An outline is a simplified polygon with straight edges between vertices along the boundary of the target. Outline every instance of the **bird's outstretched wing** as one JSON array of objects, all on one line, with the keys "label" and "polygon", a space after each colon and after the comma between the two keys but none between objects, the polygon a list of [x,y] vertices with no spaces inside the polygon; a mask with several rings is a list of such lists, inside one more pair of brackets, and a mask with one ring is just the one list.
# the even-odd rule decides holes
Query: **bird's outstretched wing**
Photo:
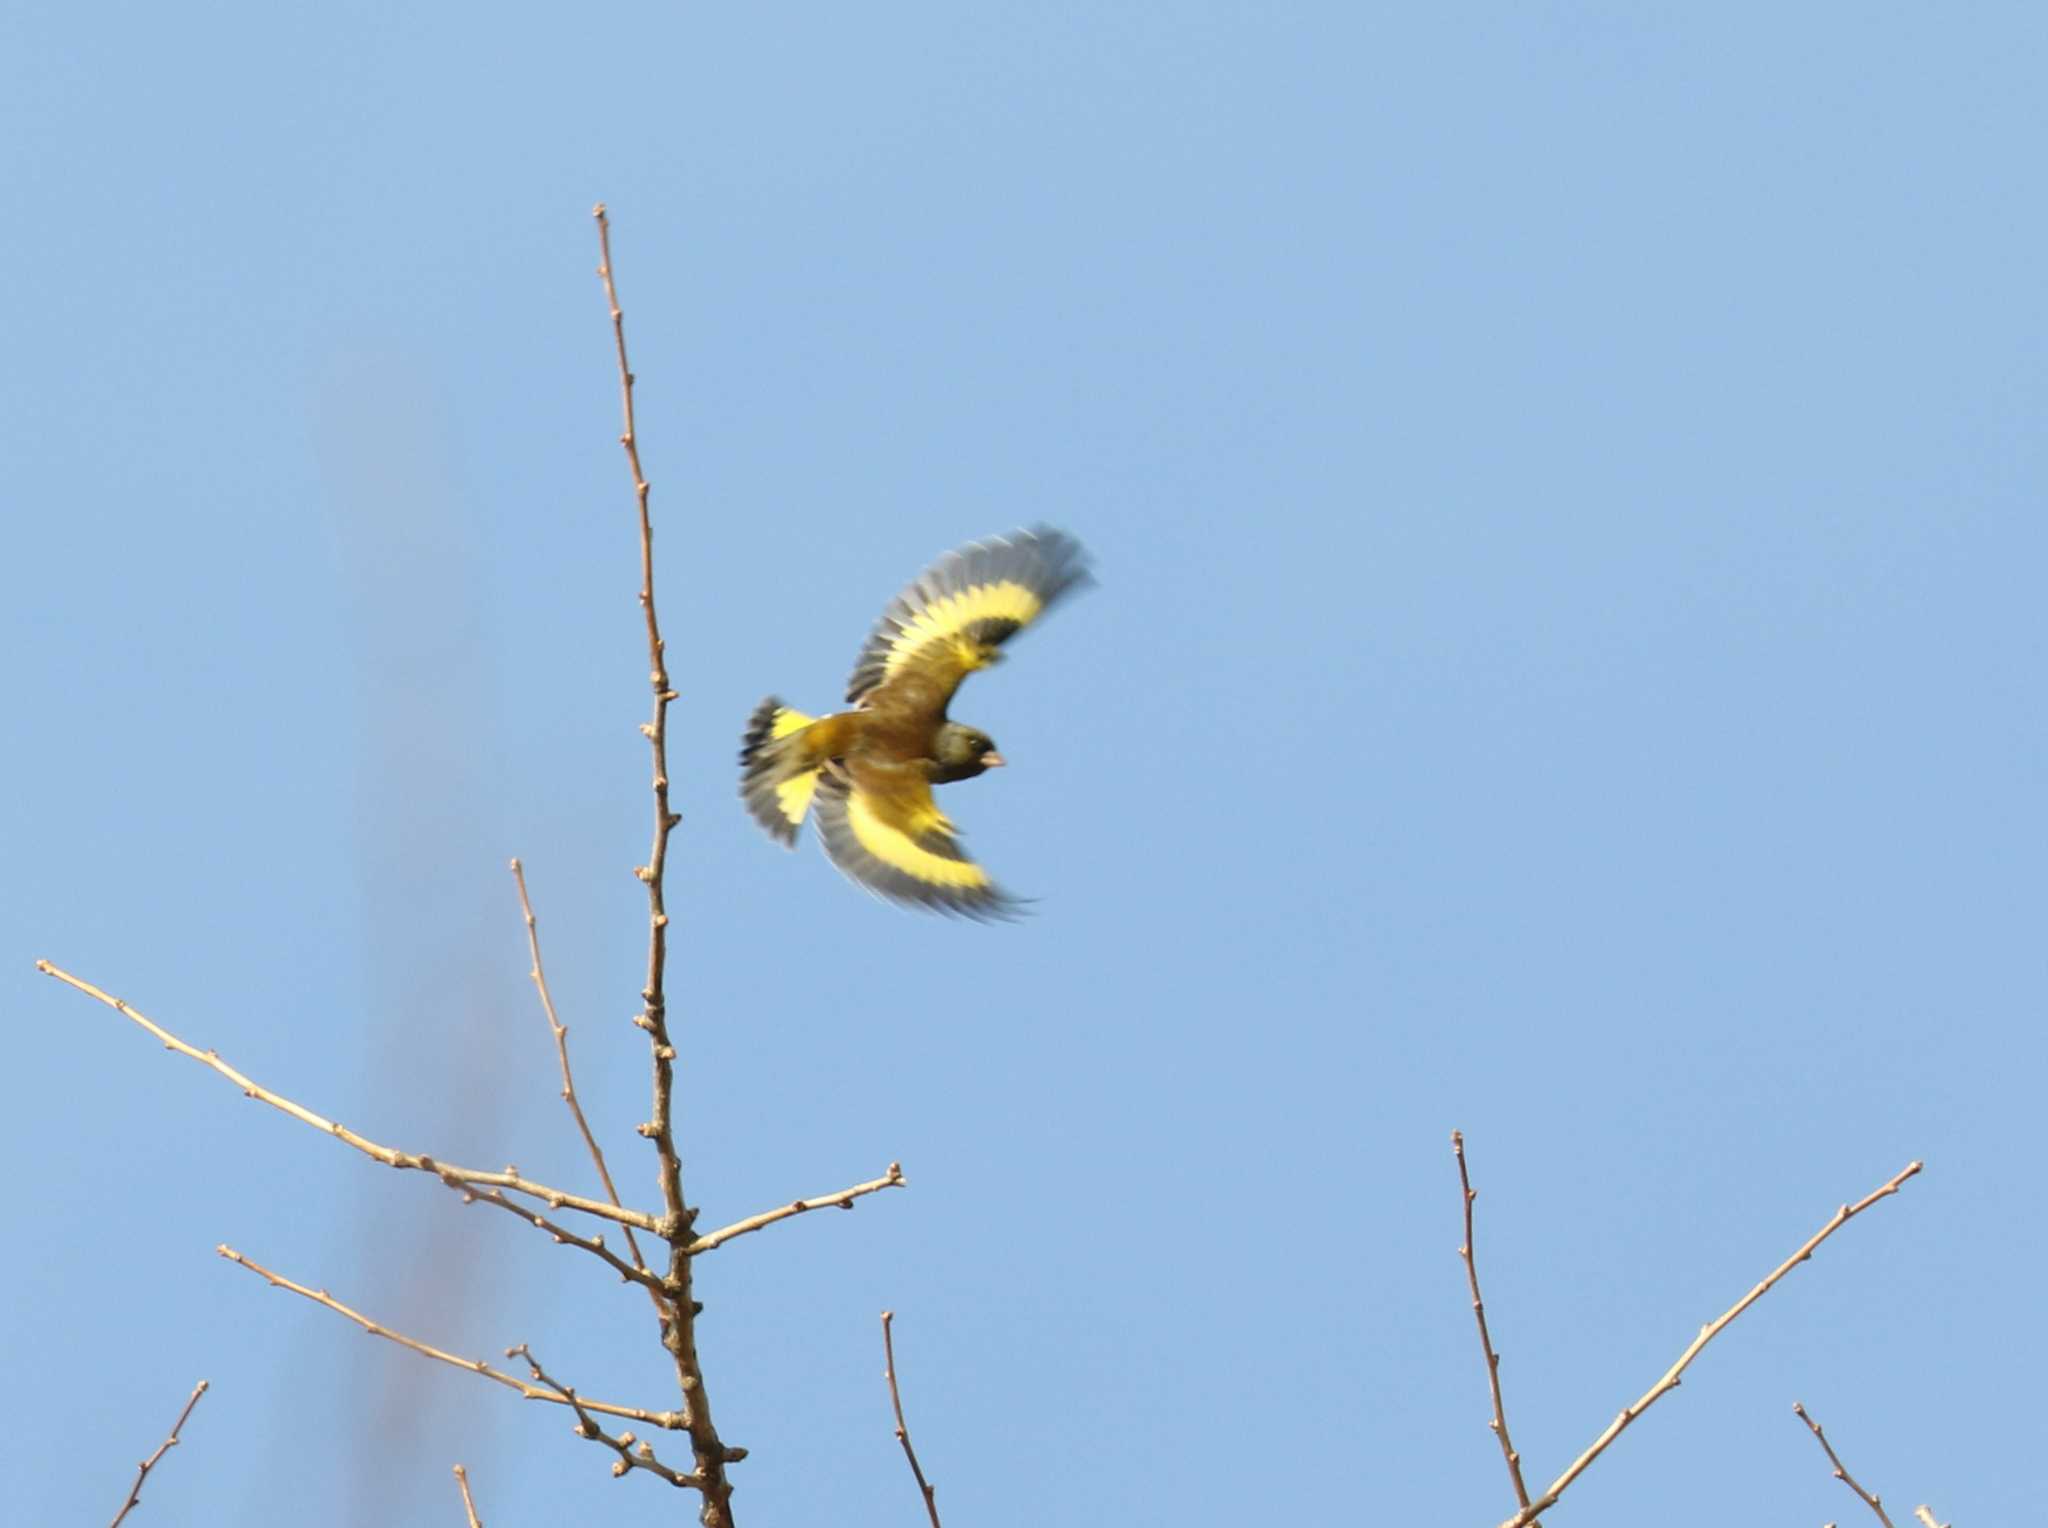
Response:
[{"label": "bird's outstretched wing", "polygon": [[862,649],[848,684],[847,700],[876,707],[892,701],[909,709],[941,717],[964,676],[996,661],[1000,645],[1047,610],[1066,593],[1089,582],[1085,553],[1078,542],[1061,531],[1041,527],[969,544],[940,558],[892,601]]},{"label": "bird's outstretched wing", "polygon": [[983,920],[1015,917],[1021,905],[995,885],[987,871],[961,850],[952,824],[934,803],[928,782],[905,769],[832,765],[824,768],[814,805],[820,838],[832,862],[847,876],[878,895],[904,904]]}]

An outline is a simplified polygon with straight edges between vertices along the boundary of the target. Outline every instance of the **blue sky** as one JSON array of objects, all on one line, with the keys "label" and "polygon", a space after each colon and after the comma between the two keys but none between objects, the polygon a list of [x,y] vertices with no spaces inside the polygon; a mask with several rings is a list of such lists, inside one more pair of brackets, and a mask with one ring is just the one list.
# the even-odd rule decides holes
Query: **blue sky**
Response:
[{"label": "blue sky", "polygon": [[[103,1521],[197,1378],[213,1381],[140,1522],[459,1523],[449,1465],[465,1461],[492,1525],[694,1513],[567,1434],[564,1416],[375,1342],[220,1261],[220,1241],[444,1346],[483,1356],[522,1341],[591,1395],[671,1404],[642,1299],[514,1223],[323,1141],[32,970],[57,960],[307,1105],[393,1144],[588,1185],[531,991],[507,858],[525,858],[586,1101],[628,1194],[653,1202],[637,1006],[647,814],[636,552],[589,206],[613,208],[675,681],[674,992],[689,1193],[714,1223],[904,1165],[912,1187],[723,1248],[700,1268],[707,1373],[750,1523],[910,1524],[920,1509],[890,1434],[876,1315],[893,1307],[911,1425],[949,1523],[1294,1521],[1494,1524],[1510,1510],[1460,1271],[1452,1128],[1470,1141],[1487,1293],[1517,1443],[1546,1483],[1713,1318],[1843,1203],[1920,1157],[1928,1169],[1747,1314],[1549,1517],[1559,1525],[1722,1524],[1740,1502],[1798,1522],[1858,1515],[1790,1411],[1803,1399],[1868,1485],[1971,1525],[2024,1519],[2039,1445],[2043,777],[2044,43],[2039,8],[1506,6],[676,8],[20,5],[0,20],[7,449],[5,929],[14,1251],[0,1277],[0,1461],[24,1521]],[[949,789],[946,806],[1033,919],[990,929],[899,913],[761,836],[734,799],[733,748],[760,695],[829,704],[881,604],[935,553],[1041,519],[1088,543],[1100,580],[961,696],[1015,767]]]}]

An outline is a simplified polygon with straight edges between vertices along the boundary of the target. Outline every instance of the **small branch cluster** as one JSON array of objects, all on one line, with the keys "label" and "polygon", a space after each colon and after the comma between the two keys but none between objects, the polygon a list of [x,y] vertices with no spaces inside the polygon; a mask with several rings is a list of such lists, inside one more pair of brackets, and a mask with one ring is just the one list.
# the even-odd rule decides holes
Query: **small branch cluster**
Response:
[{"label": "small branch cluster", "polygon": [[[580,1196],[524,1177],[516,1168],[494,1171],[457,1167],[423,1154],[408,1153],[374,1142],[253,1081],[212,1052],[193,1047],[119,998],[44,960],[37,968],[119,1012],[175,1052],[200,1062],[253,1097],[386,1165],[429,1173],[470,1201],[486,1203],[512,1214],[558,1243],[591,1253],[621,1278],[651,1290],[663,1312],[691,1311],[687,1282],[676,1277],[677,1264],[687,1273],[692,1259],[727,1242],[814,1209],[833,1206],[850,1209],[857,1198],[906,1183],[900,1165],[893,1162],[882,1176],[815,1198],[793,1201],[695,1238],[671,1219]],[[621,1458],[615,1474],[639,1468],[675,1484],[707,1491],[710,1478],[700,1469],[685,1474],[660,1464],[648,1446],[625,1433],[614,1439],[588,1420],[591,1415],[613,1416],[665,1430],[690,1432],[693,1450],[701,1449],[704,1426],[687,1402],[701,1394],[701,1382],[684,1388],[685,1408],[661,1411],[584,1398],[533,1371],[539,1384],[525,1382],[482,1361],[450,1353],[379,1322],[321,1290],[294,1281],[223,1244],[220,1255],[284,1289],[323,1306],[374,1335],[512,1389],[526,1399],[569,1405],[578,1412],[580,1435],[606,1444]],[[532,1199],[552,1209],[573,1211],[666,1237],[672,1246],[671,1272],[665,1276],[622,1259],[605,1247],[601,1236],[583,1237],[510,1195]],[[721,1466],[745,1458],[745,1450],[721,1443]],[[177,1438],[174,1434],[143,1467],[142,1476]],[[203,1383],[186,1408],[186,1415],[205,1388]]]},{"label": "small branch cluster", "polygon": [[[576,1430],[578,1436],[605,1444],[619,1457],[612,1468],[615,1477],[622,1477],[634,1469],[644,1470],[677,1487],[703,1488],[700,1477],[676,1472],[658,1460],[651,1445],[627,1432],[614,1436],[605,1433],[591,1414],[603,1408],[583,1402],[574,1390],[549,1376],[527,1346],[522,1344],[507,1350],[506,1357],[521,1357],[526,1361],[532,1379],[547,1388],[575,1411],[578,1419]],[[744,1450],[730,1457],[744,1457]]]}]

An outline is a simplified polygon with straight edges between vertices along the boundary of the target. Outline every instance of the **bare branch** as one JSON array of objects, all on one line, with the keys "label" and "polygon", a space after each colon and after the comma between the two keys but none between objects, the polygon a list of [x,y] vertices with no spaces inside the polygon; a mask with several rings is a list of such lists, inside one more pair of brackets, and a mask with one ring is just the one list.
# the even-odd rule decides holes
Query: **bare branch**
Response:
[{"label": "bare branch", "polygon": [[477,1513],[471,1493],[465,1467],[459,1463],[453,1467],[453,1472],[458,1482],[466,1514],[466,1528],[483,1528],[482,1522]]},{"label": "bare branch", "polygon": [[1731,1308],[1702,1328],[1672,1366],[1644,1394],[1626,1408],[1539,1498],[1504,1522],[1500,1528],[1523,1528],[1556,1503],[1559,1497],[1626,1428],[1663,1395],[1678,1386],[1684,1372],[1709,1342],[1852,1218],[1893,1193],[1923,1169],[1923,1162],[1915,1161],[1854,1205],[1843,1205],[1827,1223]]},{"label": "bare branch", "polygon": [[832,1207],[852,1209],[854,1199],[892,1187],[904,1186],[905,1180],[899,1163],[892,1162],[883,1176],[828,1195],[797,1201],[734,1223],[698,1238],[683,1249],[692,1256],[707,1252],[729,1241],[783,1220],[821,1208]]},{"label": "bare branch", "polygon": [[647,862],[635,871],[648,890],[650,921],[649,960],[639,1025],[649,1033],[654,1065],[653,1117],[641,1130],[656,1143],[664,1201],[670,1214],[687,1217],[672,1130],[673,1045],[668,1034],[664,984],[668,923],[663,894],[669,833],[681,819],[669,808],[666,751],[666,719],[668,704],[677,697],[669,682],[654,596],[650,488],[640,462],[634,395],[636,379],[630,365],[609,244],[609,220],[602,202],[594,210],[602,257],[599,268],[612,324],[620,383],[623,429],[620,437],[632,478],[638,515],[642,578],[638,598],[645,621],[653,702],[651,719],[640,728],[650,743],[654,805],[653,841]]},{"label": "bare branch", "polygon": [[696,1341],[695,1324],[700,1307],[694,1298],[691,1259],[694,1215],[685,1202],[680,1161],[673,1139],[674,1047],[669,1033],[664,983],[669,917],[665,910],[664,883],[669,837],[680,818],[670,807],[666,741],[666,714],[673,699],[656,609],[649,487],[640,461],[634,397],[635,378],[630,365],[611,252],[607,211],[601,202],[594,208],[600,251],[599,272],[613,329],[622,408],[622,444],[631,474],[637,510],[642,578],[638,597],[645,621],[652,702],[651,719],[641,727],[650,744],[653,802],[653,834],[648,860],[635,871],[648,892],[649,924],[648,968],[638,1023],[649,1035],[652,1070],[651,1116],[639,1129],[655,1146],[670,1254],[665,1284],[670,1304],[662,1332],[688,1412],[696,1479],[704,1500],[700,1520],[705,1528],[732,1528],[731,1491],[725,1465],[744,1455],[721,1440],[714,1423]]},{"label": "bare branch", "polygon": [[[586,1145],[609,1201],[616,1207],[624,1208],[603,1153],[588,1123],[575,1090],[566,1040],[567,1028],[559,1018],[546,978],[538,940],[537,920],[532,907],[521,861],[515,857],[510,863],[527,932],[531,962],[529,975],[535,986],[556,1047],[562,1082],[561,1095]],[[648,1266],[630,1226],[625,1227],[625,1235],[635,1267],[645,1272]],[[656,1284],[657,1296],[657,1309],[661,1308]]]},{"label": "bare branch", "polygon": [[505,1211],[549,1235],[556,1243],[572,1246],[596,1256],[617,1272],[623,1281],[641,1285],[655,1295],[658,1308],[665,1309],[660,1303],[663,1292],[660,1279],[645,1267],[627,1263],[604,1245],[602,1236],[583,1238],[525,1206],[509,1200],[498,1190],[479,1191],[452,1175],[442,1181],[462,1195],[465,1201],[485,1203]]},{"label": "bare branch", "polygon": [[1895,1528],[1877,1495],[1867,1491],[1851,1476],[1828,1440],[1821,1426],[1810,1416],[1801,1403],[1795,1402],[1793,1411],[1806,1425],[1824,1451],[1832,1466],[1834,1477],[1841,1481],[1873,1511],[1886,1528]]},{"label": "bare branch", "polygon": [[[479,1360],[465,1358],[434,1347],[388,1327],[341,1303],[326,1291],[309,1288],[273,1272],[226,1245],[216,1247],[221,1256],[265,1279],[270,1285],[290,1291],[339,1314],[372,1335],[383,1338],[423,1356],[478,1375],[519,1393],[525,1399],[566,1405],[562,1396],[550,1390],[534,1387]],[[669,1430],[684,1430],[688,1419],[680,1412],[659,1412],[584,1399],[577,1403],[583,1409]]]},{"label": "bare branch", "polygon": [[678,1473],[659,1461],[650,1445],[627,1432],[614,1437],[601,1429],[573,1388],[563,1385],[548,1375],[525,1344],[506,1349],[506,1356],[524,1358],[535,1381],[547,1387],[576,1412],[579,1422],[575,1430],[580,1437],[603,1443],[619,1456],[612,1468],[613,1477],[621,1478],[634,1469],[644,1470],[677,1487],[701,1488],[702,1482],[696,1476]]},{"label": "bare branch", "polygon": [[932,1528],[942,1528],[935,1502],[935,1487],[926,1480],[911,1443],[902,1407],[895,1370],[892,1329],[893,1311],[885,1311],[880,1315],[885,1345],[885,1373],[895,1420],[895,1436],[902,1447],[915,1481],[921,1492]]},{"label": "bare branch", "polygon": [[654,1216],[574,1194],[521,1177],[516,1171],[488,1171],[449,1164],[424,1154],[409,1153],[377,1143],[254,1082],[210,1050],[202,1052],[160,1026],[122,1000],[42,959],[36,968],[111,1007],[157,1038],[165,1047],[209,1067],[240,1088],[245,1095],[261,1101],[392,1168],[420,1171],[473,1186],[502,1188],[535,1198],[557,1209],[569,1209],[659,1234],[663,1223]]},{"label": "bare branch", "polygon": [[167,1436],[151,1455],[139,1463],[137,1475],[131,1487],[126,1500],[110,1524],[110,1528],[116,1528],[140,1502],[143,1486],[151,1471],[172,1447],[179,1443],[182,1429],[200,1399],[209,1390],[209,1382],[203,1379],[197,1384],[181,1410]]},{"label": "bare branch", "polygon": [[1503,1396],[1498,1373],[1500,1357],[1492,1345],[1475,1263],[1473,1203],[1477,1196],[1470,1183],[1462,1133],[1454,1130],[1451,1139],[1461,1187],[1464,1239],[1459,1251],[1467,1272],[1473,1310],[1486,1364],[1493,1411],[1490,1426],[1502,1451],[1519,1506],[1525,1509],[1531,1504],[1521,1468],[1520,1456],[1512,1444],[1504,1411]]}]

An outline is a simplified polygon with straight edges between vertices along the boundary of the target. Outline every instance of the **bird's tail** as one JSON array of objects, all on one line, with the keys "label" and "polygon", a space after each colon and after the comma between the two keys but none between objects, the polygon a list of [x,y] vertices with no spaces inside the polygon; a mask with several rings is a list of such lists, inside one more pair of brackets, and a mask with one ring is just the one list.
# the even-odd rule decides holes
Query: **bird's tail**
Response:
[{"label": "bird's tail", "polygon": [[745,731],[739,759],[742,767],[741,796],[749,812],[771,836],[791,847],[809,809],[825,760],[814,756],[803,735],[816,719],[785,706],[778,697],[769,696],[753,711]]}]

